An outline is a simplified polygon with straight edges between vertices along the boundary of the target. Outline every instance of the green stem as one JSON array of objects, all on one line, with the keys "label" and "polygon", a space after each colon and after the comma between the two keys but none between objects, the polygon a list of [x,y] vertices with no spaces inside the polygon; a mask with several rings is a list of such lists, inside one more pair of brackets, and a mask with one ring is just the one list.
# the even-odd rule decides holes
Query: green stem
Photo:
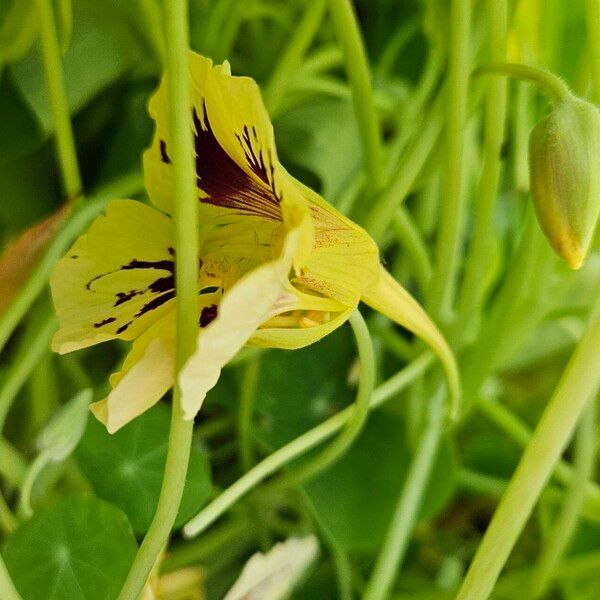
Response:
[{"label": "green stem", "polygon": [[36,7],[38,15],[42,56],[49,98],[54,120],[54,128],[59,162],[65,195],[69,199],[74,199],[82,193],[82,186],[72,129],[70,120],[69,109],[61,63],[61,54],[57,34],[52,0],[36,0]]},{"label": "green stem", "polygon": [[317,474],[327,469],[340,458],[355,441],[360,434],[369,414],[370,404],[374,386],[376,369],[374,352],[371,337],[366,324],[360,312],[356,310],[351,314],[349,321],[352,327],[358,348],[360,367],[360,373],[359,388],[354,406],[340,435],[326,448],[309,462],[298,467],[288,474],[281,483],[287,485],[288,483],[299,484],[313,477]]},{"label": "green stem", "polygon": [[593,97],[596,103],[600,102],[600,0],[586,0],[586,16],[587,38],[589,48],[591,77],[593,86]]},{"label": "green stem", "polygon": [[[483,165],[478,190],[475,197],[475,205],[472,243],[466,265],[460,300],[460,317],[456,329],[460,332],[472,317],[474,311],[482,303],[494,239],[494,214],[501,170],[501,157],[506,117],[507,85],[505,78],[495,77],[488,83],[486,99],[483,151]],[[488,0],[487,7],[489,38],[488,56],[492,61],[505,59],[507,40],[507,17],[508,9],[506,0]]]},{"label": "green stem", "polygon": [[[242,497],[266,478],[274,473],[291,461],[307,452],[318,445],[344,427],[352,414],[353,408],[348,407],[276,451],[255,466],[223,492],[195,517],[186,524],[183,531],[186,537],[194,537],[203,531]],[[374,390],[370,404],[370,410],[373,410],[398,393],[423,374],[433,362],[433,355],[428,351]]]},{"label": "green stem", "polygon": [[441,103],[436,104],[423,125],[423,128],[406,154],[386,190],[379,196],[370,213],[365,226],[368,231],[376,241],[380,242],[396,212],[411,190],[427,159],[433,150],[439,138],[442,129],[441,108]]},{"label": "green stem", "polygon": [[82,231],[86,229],[92,219],[105,208],[108,201],[116,197],[126,197],[139,193],[143,188],[142,177],[138,173],[125,176],[106,185],[73,212],[61,230],[54,238],[48,247],[43,257],[25,282],[20,288],[10,305],[0,318],[0,352],[23,317],[31,307],[46,285],[57,260],[64,255],[73,241]]},{"label": "green stem", "polygon": [[445,397],[443,390],[438,390],[430,401],[427,422],[408,472],[405,484],[399,498],[383,545],[363,596],[364,600],[383,600],[388,598],[406,552],[411,535],[418,518],[423,498],[428,484],[443,432],[444,419],[446,414]]},{"label": "green stem", "polygon": [[11,579],[3,559],[0,554],[0,595],[3,600],[21,600],[21,597],[17,591]]},{"label": "green stem", "polygon": [[57,327],[55,316],[47,310],[39,316],[35,314],[20,342],[16,354],[9,367],[0,392],[0,433],[3,428],[9,411],[17,395],[28,379],[34,369],[47,351],[52,337]]},{"label": "green stem", "polygon": [[257,394],[257,387],[260,370],[260,356],[256,356],[253,360],[249,361],[245,366],[244,373],[242,378],[239,405],[238,420],[239,453],[241,466],[244,472],[248,471],[255,462],[252,446],[252,417],[254,410],[254,406]]},{"label": "green stem", "polygon": [[525,80],[535,84],[551,98],[552,102],[561,102],[572,95],[567,85],[557,76],[545,70],[527,65],[510,63],[489,63],[479,67],[474,71],[474,76],[485,74],[492,74],[510,76]]},{"label": "green stem", "polygon": [[591,401],[580,420],[576,437],[574,465],[574,473],[567,491],[561,511],[555,523],[546,537],[547,541],[537,563],[531,583],[531,599],[544,597],[553,575],[577,527],[578,521],[585,502],[586,483],[593,475],[595,463],[597,429],[596,424],[597,412],[595,402]]},{"label": "green stem", "polygon": [[464,156],[468,101],[468,91],[470,68],[469,46],[471,23],[471,3],[467,0],[451,0],[450,9],[450,35],[446,123],[446,160],[444,165],[443,180],[444,199],[441,204],[437,246],[437,267],[430,292],[430,305],[434,314],[441,316],[443,321],[447,321],[451,313],[459,265],[465,206],[464,178],[465,173]]},{"label": "green stem", "polygon": [[457,600],[484,600],[488,598],[501,571],[556,463],[564,449],[583,410],[600,386],[600,316],[594,315],[592,322],[577,347],[551,400],[545,410],[510,482],[506,492],[486,532],[459,592]]},{"label": "green stem", "polygon": [[378,118],[375,106],[368,61],[364,45],[355,14],[350,0],[329,0],[329,7],[336,35],[343,48],[346,69],[351,87],[354,109],[361,137],[364,164],[370,196],[374,196],[380,192],[385,183],[385,177],[383,155]]},{"label": "green stem", "polygon": [[406,209],[402,207],[396,212],[392,225],[395,231],[399,244],[404,247],[412,264],[412,271],[417,282],[422,292],[426,290],[432,274],[432,267],[428,249],[422,234],[416,225],[413,219]]},{"label": "green stem", "polygon": [[285,93],[290,76],[298,67],[312,42],[320,26],[325,9],[325,0],[313,0],[308,6],[301,21],[294,29],[293,35],[277,62],[265,87],[264,94],[265,103],[272,119],[280,112],[282,97]]},{"label": "green stem", "polygon": [[[166,76],[172,144],[175,206],[174,215],[176,265],[176,349],[175,370],[177,374],[195,349],[198,318],[197,292],[199,247],[198,208],[194,185],[195,178],[193,161],[191,112],[189,108],[188,42],[189,36],[188,5],[186,0],[173,0],[165,5]],[[137,600],[162,549],[167,542],[179,508],[185,482],[193,432],[194,420],[184,420],[179,386],[175,384],[167,457],[157,509],[148,531],[136,556],[119,597],[120,600]]]},{"label": "green stem", "polygon": [[0,491],[0,529],[4,535],[10,535],[13,531],[17,529],[19,523],[17,519],[11,510],[3,494]]}]

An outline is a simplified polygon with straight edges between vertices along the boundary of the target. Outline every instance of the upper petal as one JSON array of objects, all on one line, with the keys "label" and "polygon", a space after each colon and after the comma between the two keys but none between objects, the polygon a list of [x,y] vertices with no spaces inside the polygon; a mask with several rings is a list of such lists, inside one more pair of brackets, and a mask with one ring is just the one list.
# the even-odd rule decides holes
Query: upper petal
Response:
[{"label": "upper petal", "polygon": [[174,262],[172,222],[167,216],[139,202],[130,200],[116,200],[109,204],[105,215],[98,217],[87,232],[78,239],[65,257],[57,263],[50,280],[52,295],[61,327],[53,339],[53,350],[64,353],[115,338],[130,340],[135,338],[170,309],[174,296]]},{"label": "upper petal", "polygon": [[[259,88],[251,78],[231,76],[228,64],[213,66],[211,60],[190,51],[189,56],[190,82],[190,109],[193,119],[194,147],[198,195],[206,213],[213,217],[231,210],[241,214],[251,214],[274,220],[281,220],[281,191],[278,186],[278,163],[272,126],[262,101]],[[164,211],[173,212],[173,172],[169,150],[171,137],[169,124],[166,86],[163,82],[150,102],[150,112],[156,123],[156,132],[151,146],[144,156],[144,168],[147,188],[152,201]]]}]

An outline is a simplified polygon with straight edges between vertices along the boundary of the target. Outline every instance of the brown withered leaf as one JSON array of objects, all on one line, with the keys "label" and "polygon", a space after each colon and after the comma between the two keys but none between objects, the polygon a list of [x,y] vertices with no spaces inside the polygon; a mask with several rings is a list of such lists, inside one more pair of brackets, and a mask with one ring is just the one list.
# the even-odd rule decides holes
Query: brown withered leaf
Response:
[{"label": "brown withered leaf", "polygon": [[67,201],[56,211],[44,219],[24,231],[14,239],[8,243],[4,250],[0,255],[0,302],[0,315],[6,310],[21,287],[40,260],[52,239],[72,210],[74,201]]}]

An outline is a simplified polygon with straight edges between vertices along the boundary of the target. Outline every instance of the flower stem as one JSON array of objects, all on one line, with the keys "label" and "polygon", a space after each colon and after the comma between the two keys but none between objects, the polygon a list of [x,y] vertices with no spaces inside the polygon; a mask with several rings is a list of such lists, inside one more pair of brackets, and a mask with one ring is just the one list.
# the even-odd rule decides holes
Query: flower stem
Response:
[{"label": "flower stem", "polygon": [[329,0],[329,7],[335,31],[343,50],[346,68],[351,86],[354,109],[361,137],[364,166],[370,195],[374,196],[380,192],[385,184],[385,177],[383,155],[378,118],[374,101],[368,61],[363,41],[355,14],[350,0]]},{"label": "flower stem", "polygon": [[545,410],[510,482],[506,492],[486,532],[459,592],[456,600],[484,600],[489,597],[500,573],[555,465],[564,449],[583,410],[600,386],[600,314],[595,314],[591,324],[577,346],[552,398]]},{"label": "flower stem", "polygon": [[555,571],[576,529],[585,501],[586,483],[593,475],[596,451],[596,437],[597,433],[596,422],[597,413],[595,402],[591,401],[582,415],[578,427],[575,446],[574,473],[565,497],[562,509],[554,525],[548,534],[546,543],[537,563],[533,576],[531,586],[531,598],[535,599],[543,596],[546,592]]},{"label": "flower stem", "polygon": [[443,433],[443,425],[447,410],[445,404],[445,394],[442,387],[434,395],[429,402],[427,423],[419,442],[414,458],[410,466],[405,483],[397,504],[382,548],[363,596],[364,600],[383,600],[388,598],[408,546],[411,534],[418,518],[422,501],[437,454],[438,447]]},{"label": "flower stem", "polygon": [[571,92],[565,83],[557,76],[545,70],[527,65],[510,63],[489,63],[479,67],[474,71],[474,76],[485,74],[499,74],[507,76],[511,76],[531,82],[535,84],[550,97],[553,102],[560,102],[571,96]]},{"label": "flower stem", "polygon": [[[269,456],[259,463],[235,482],[184,526],[183,532],[186,537],[194,537],[203,531],[248,492],[266,478],[294,459],[304,454],[344,427],[352,415],[353,407],[349,407],[298,437]],[[423,374],[433,362],[433,354],[428,351],[375,389],[371,398],[369,409],[373,410],[398,393]]]},{"label": "flower stem", "polygon": [[57,34],[52,0],[36,0],[36,5],[39,21],[42,56],[49,98],[54,120],[54,127],[57,150],[66,199],[74,199],[82,193],[82,186],[72,129],[70,120],[69,109],[61,63],[61,54]]},{"label": "flower stem", "polygon": [[[464,279],[461,290],[460,309],[460,318],[455,329],[461,331],[483,299],[487,274],[490,262],[490,254],[493,248],[494,231],[493,222],[501,170],[501,157],[506,117],[507,85],[505,78],[495,77],[488,83],[486,101],[483,152],[483,165],[475,202],[473,237],[468,258],[466,262]],[[507,41],[507,19],[508,9],[506,0],[487,0],[488,28],[488,55],[491,61],[505,60]]]},{"label": "flower stem", "polygon": [[[194,186],[191,113],[189,105],[188,44],[189,32],[187,0],[173,0],[165,4],[166,76],[172,143],[171,147],[174,175],[174,195],[176,199],[174,215],[176,266],[176,373],[180,370],[195,349],[198,318],[197,293],[199,243],[198,220],[198,208]],[[179,387],[176,383],[174,392],[168,449],[163,481],[156,512],[119,596],[119,600],[136,600],[140,593],[162,549],[167,542],[178,511],[185,482],[193,432],[193,420],[184,420]]]},{"label": "flower stem", "polygon": [[286,485],[290,482],[298,484],[307,480],[330,467],[333,463],[339,459],[354,442],[360,434],[368,416],[375,380],[376,367],[372,341],[366,324],[360,312],[356,310],[351,315],[349,320],[355,336],[358,349],[360,365],[360,378],[359,387],[355,403],[343,430],[337,438],[326,448],[309,462],[298,467],[290,473],[281,483]]},{"label": "flower stem", "polygon": [[436,276],[432,278],[432,286],[430,292],[430,303],[433,313],[442,317],[442,321],[447,321],[451,311],[460,261],[460,250],[465,212],[464,166],[465,131],[467,119],[468,88],[470,71],[469,46],[472,8],[470,0],[451,0],[450,9],[450,37],[446,119],[446,158],[443,174],[443,188],[444,199],[441,205],[437,246],[437,263]]}]

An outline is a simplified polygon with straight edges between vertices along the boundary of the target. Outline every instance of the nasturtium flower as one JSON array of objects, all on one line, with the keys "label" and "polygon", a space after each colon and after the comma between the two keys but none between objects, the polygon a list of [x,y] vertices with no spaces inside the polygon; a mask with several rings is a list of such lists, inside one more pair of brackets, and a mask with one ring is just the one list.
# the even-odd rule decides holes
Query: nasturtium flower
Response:
[{"label": "nasturtium flower", "polygon": [[[228,63],[219,66],[192,52],[189,57],[196,179],[199,207],[200,244],[198,294],[198,333],[196,350],[179,374],[185,418],[195,417],[206,394],[216,384],[222,367],[246,344],[291,350],[314,343],[344,323],[362,300],[427,341],[444,363],[454,394],[458,386],[453,357],[444,340],[422,308],[380,265],[378,247],[365,231],[287,173],[278,161],[273,130],[256,83],[251,78],[231,76]],[[121,369],[109,378],[112,389],[107,398],[91,405],[94,413],[112,433],[160,400],[174,384],[175,324],[175,255],[173,237],[173,172],[166,89],[163,83],[149,104],[156,126],[154,140],[144,156],[145,183],[154,208],[137,201],[115,199],[59,262],[50,281],[60,325],[52,346],[62,354],[113,339],[134,341]]]}]

